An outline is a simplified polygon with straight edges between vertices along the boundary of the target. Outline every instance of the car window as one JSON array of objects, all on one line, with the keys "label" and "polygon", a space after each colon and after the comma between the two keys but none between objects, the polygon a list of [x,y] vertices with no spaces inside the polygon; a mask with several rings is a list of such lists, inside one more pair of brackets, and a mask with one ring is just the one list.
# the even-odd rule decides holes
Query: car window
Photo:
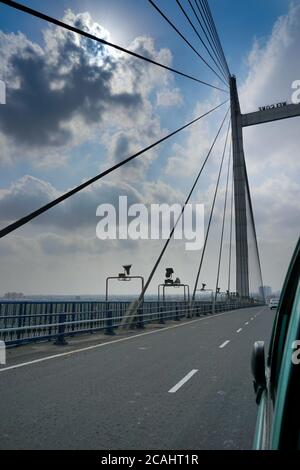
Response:
[{"label": "car window", "polygon": [[280,300],[279,305],[274,324],[269,354],[268,362],[271,372],[271,392],[274,400],[276,397],[279,375],[282,363],[284,348],[286,341],[291,315],[294,305],[300,274],[300,240],[299,240],[290,265],[285,281]]},{"label": "car window", "polygon": [[299,431],[300,431],[298,419],[294,418],[299,416],[300,408],[299,400],[300,386],[300,363],[298,350],[294,355],[295,349],[295,341],[300,339],[300,283],[298,279],[297,287],[291,312],[288,329],[283,352],[280,370],[277,380],[277,386],[272,435],[272,448],[280,449],[296,449],[299,445]]}]

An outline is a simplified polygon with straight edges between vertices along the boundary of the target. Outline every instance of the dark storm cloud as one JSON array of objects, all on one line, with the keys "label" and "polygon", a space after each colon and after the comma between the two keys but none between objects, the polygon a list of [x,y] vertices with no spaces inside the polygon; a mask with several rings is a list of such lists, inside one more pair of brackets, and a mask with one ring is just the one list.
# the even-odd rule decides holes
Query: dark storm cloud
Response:
[{"label": "dark storm cloud", "polygon": [[[24,47],[11,54],[8,60],[7,68],[10,72],[11,78],[20,82],[19,88],[11,87],[7,82],[7,105],[0,108],[0,128],[5,135],[17,143],[22,144],[30,148],[45,146],[61,146],[67,144],[73,136],[73,132],[68,124],[73,118],[79,115],[88,126],[100,122],[104,113],[107,109],[116,108],[135,109],[141,102],[141,95],[136,92],[112,93],[111,82],[117,69],[116,64],[112,58],[108,56],[103,46],[90,40],[86,39],[76,42],[73,33],[62,33],[56,38],[57,31],[53,29],[54,41],[46,44],[44,49],[36,48],[28,42]],[[83,16],[73,21],[77,26],[89,30]]]}]

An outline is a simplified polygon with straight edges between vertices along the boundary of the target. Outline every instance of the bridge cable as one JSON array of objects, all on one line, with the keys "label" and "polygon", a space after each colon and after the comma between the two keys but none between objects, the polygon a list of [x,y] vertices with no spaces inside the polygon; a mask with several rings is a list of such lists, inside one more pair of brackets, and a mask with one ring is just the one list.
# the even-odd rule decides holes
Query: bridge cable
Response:
[{"label": "bridge cable", "polygon": [[[228,85],[227,80],[228,82],[228,76],[227,78],[224,72],[213,56],[205,43],[194,25],[189,16],[182,5],[179,0],[175,0],[187,20],[195,33],[206,50],[210,57],[213,61],[220,72],[223,76],[225,80],[225,83],[223,79],[222,81],[227,85]],[[220,79],[219,75],[218,76]]]},{"label": "bridge cable", "polygon": [[232,149],[231,144],[229,150],[228,165],[226,183],[225,197],[224,202],[222,225],[220,244],[219,252],[218,265],[216,282],[215,297],[215,302],[217,298],[217,290],[219,282],[220,273],[220,269],[222,256],[223,243],[224,235],[224,231],[226,215],[227,203],[228,192],[229,178],[230,171],[231,155]]},{"label": "bridge cable", "polygon": [[217,42],[217,40],[211,26],[210,20],[208,17],[207,12],[202,2],[202,0],[200,0],[201,2],[200,4],[198,0],[194,0],[197,8],[205,24],[208,33],[214,45],[214,47],[227,75],[229,76],[222,54],[220,51],[220,48]]},{"label": "bridge cable", "polygon": [[127,158],[119,162],[108,169],[88,180],[59,197],[22,218],[4,228],[5,229],[0,230],[0,238],[2,238],[35,218],[55,206],[99,180],[110,173],[148,151],[191,125],[208,115],[228,102],[228,99],[226,101],[208,111],[192,121],[169,134]]},{"label": "bridge cable", "polygon": [[165,20],[176,32],[183,40],[195,53],[205,64],[210,70],[214,72],[217,77],[227,86],[229,86],[228,85],[220,75],[216,72],[214,68],[210,66],[210,65],[196,49],[190,42],[179,30],[174,24],[162,11],[154,2],[153,0],[148,0],[148,2],[152,5]]},{"label": "bridge cable", "polygon": [[[253,232],[254,237],[254,241],[256,256],[258,264],[259,274],[261,286],[263,287],[263,279],[261,265],[258,244],[256,230],[255,226],[253,209],[250,190],[248,177],[246,168],[246,164],[244,160],[244,166],[246,185],[246,189],[248,200],[250,216],[251,224]],[[263,300],[265,301],[264,289],[262,287],[262,292]]]},{"label": "bridge cable", "polygon": [[144,296],[149,286],[163,256],[165,252],[174,233],[176,227],[184,212],[185,208],[189,201],[197,184],[199,179],[206,164],[210,156],[213,149],[222,129],[229,112],[229,109],[228,109],[215,137],[213,141],[205,159],[199,171],[191,189],[182,208],[181,212],[171,230],[169,236],[164,245],[157,259],[149,276],[139,297],[138,302],[138,306],[143,302]]},{"label": "bridge cable", "polygon": [[[208,34],[201,21],[198,14],[195,9],[194,5],[192,4],[191,0],[188,0],[190,6],[200,26],[202,31],[204,34],[207,41],[210,46],[211,50],[219,64],[225,77],[227,81],[228,80],[227,73],[222,60],[220,58],[216,49],[216,47],[213,43],[211,39],[209,38]],[[199,10],[202,18],[203,22],[205,22],[201,10]],[[195,2],[195,4],[198,9],[198,6]]]},{"label": "bridge cable", "polygon": [[204,4],[208,13],[209,18],[210,18],[213,29],[215,31],[215,35],[221,51],[223,59],[224,59],[229,75],[230,75],[230,73],[224,51],[220,38],[216,25],[208,0],[201,0]]},{"label": "bridge cable", "polygon": [[211,209],[210,213],[209,220],[206,232],[204,244],[202,251],[200,262],[195,281],[192,298],[192,301],[194,301],[201,271],[205,252],[207,244],[208,237],[212,220],[215,204],[218,191],[221,174],[223,166],[224,158],[226,150],[229,132],[230,126],[230,122],[229,122],[225,141],[224,146],[221,162],[215,190]]},{"label": "bridge cable", "polygon": [[230,74],[230,73],[226,58],[224,52],[220,39],[215,23],[211,10],[209,5],[208,0],[202,0],[205,7],[208,13],[208,16],[210,19],[213,30],[215,32],[215,36],[220,49],[221,54],[224,60],[228,74],[229,76]]},{"label": "bridge cable", "polygon": [[198,10],[205,25],[207,31],[214,45],[214,49],[220,61],[221,62],[225,72],[227,74],[226,66],[225,66],[223,58],[221,54],[211,27],[207,15],[207,13],[202,3],[198,3],[200,2],[198,0],[194,0],[196,6]]},{"label": "bridge cable", "polygon": [[45,14],[41,12],[28,7],[22,4],[16,2],[12,0],[0,0],[0,2],[8,6],[28,14],[46,21],[50,23],[60,27],[78,34],[92,40],[96,41],[109,47],[111,47],[122,52],[130,55],[136,58],[141,59],[147,62],[155,65],[179,75],[190,79],[201,84],[227,93],[228,91],[206,82],[195,77],[173,68],[166,65],[160,63],[148,57],[146,57],[138,53],[125,48],[105,40],[73,26],[56,19]]},{"label": "bridge cable", "polygon": [[214,42],[219,52],[220,56],[224,63],[226,69],[226,60],[224,55],[222,51],[222,47],[218,38],[218,34],[215,25],[214,20],[211,13],[208,5],[206,1],[204,0],[194,0],[196,1],[200,4],[203,11],[209,28],[213,37]]}]

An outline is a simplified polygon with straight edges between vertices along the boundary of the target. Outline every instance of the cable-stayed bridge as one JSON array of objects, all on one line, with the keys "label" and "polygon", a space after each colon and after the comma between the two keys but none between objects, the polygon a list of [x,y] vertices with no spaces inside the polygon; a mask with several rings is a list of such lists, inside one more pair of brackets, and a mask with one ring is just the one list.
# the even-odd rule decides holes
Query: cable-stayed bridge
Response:
[{"label": "cable-stayed bridge", "polygon": [[[0,230],[0,238],[4,238],[93,184],[166,141],[220,109],[225,111],[208,151],[202,158],[201,164],[176,220],[147,278],[143,279],[141,292],[135,302],[102,300],[86,301],[0,301],[0,337],[10,349],[7,353],[8,362],[0,367],[0,387],[2,392],[1,415],[2,446],[16,448],[246,448],[250,446],[254,423],[254,407],[245,402],[245,397],[251,397],[251,381],[245,373],[252,345],[258,333],[267,339],[272,319],[264,304],[259,288],[263,286],[262,272],[243,143],[243,127],[300,116],[300,105],[286,104],[243,114],[240,107],[236,78],[230,71],[216,26],[207,0],[175,0],[174,4],[197,36],[201,46],[195,47],[178,27],[154,1],[148,0],[154,10],[184,42],[213,75],[215,81],[211,82],[132,51],[19,3],[8,0],[0,0],[9,8],[54,25],[145,62],[145,66],[162,68],[184,80],[189,80],[220,93],[219,104],[130,156],[120,156],[119,162],[50,202],[12,222]],[[183,299],[147,298],[147,292],[171,242],[176,228],[199,183],[203,172],[218,141],[224,137],[223,149],[201,253],[194,282]],[[215,284],[210,290],[203,281],[205,274],[205,259],[222,173],[225,167],[226,178]],[[220,290],[220,270],[224,257],[224,229],[228,218],[230,229],[230,239],[225,292]],[[161,287],[187,287],[172,278],[170,272]],[[222,434],[215,436],[214,429],[219,425],[226,429],[226,439]],[[130,271],[125,269],[119,280],[131,280]],[[247,420],[245,434],[239,433]],[[53,349],[52,343],[65,349]]]}]

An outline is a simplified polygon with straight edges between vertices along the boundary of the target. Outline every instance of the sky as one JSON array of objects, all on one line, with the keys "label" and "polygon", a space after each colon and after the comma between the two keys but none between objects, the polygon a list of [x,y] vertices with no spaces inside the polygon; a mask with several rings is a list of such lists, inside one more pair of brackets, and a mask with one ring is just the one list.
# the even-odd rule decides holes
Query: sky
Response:
[{"label": "sky", "polygon": [[[202,114],[228,98],[227,94],[99,45],[0,4],[0,44],[1,52],[0,77],[7,85],[6,105],[0,105],[0,228],[10,223]],[[118,274],[122,264],[133,264],[132,273],[147,277],[162,247],[163,240],[99,240],[96,236],[96,210],[99,204],[111,203],[117,206],[120,194],[128,196],[129,203],[183,203],[214,138],[227,109],[225,105],[207,117],[146,154],[1,240],[0,294],[10,291],[20,291],[26,294],[104,294],[106,276]],[[300,40],[300,2],[284,0],[251,0],[247,2],[209,0],[231,74],[236,75],[242,112],[256,111],[259,106],[281,101],[291,102],[292,82],[300,78],[299,48]],[[299,118],[244,129],[245,155],[249,178],[264,282],[276,291],[281,288],[291,255],[299,235],[300,206],[299,159]],[[31,0],[24,4],[87,30],[96,35],[220,87],[225,86],[158,14],[147,0]],[[155,293],[159,282],[163,281],[165,267],[171,266],[183,282],[193,285],[202,252],[185,251],[183,241],[172,240],[148,292]],[[226,178],[227,152],[200,281],[213,288],[216,276]],[[207,223],[224,144],[225,126],[192,197],[194,203],[203,203]],[[159,6],[213,67],[212,62],[174,0],[156,0]],[[221,291],[227,289],[229,242],[229,214],[227,210],[220,280]],[[140,286],[134,282],[113,284],[112,293],[137,293]],[[188,0],[181,0],[196,25]],[[231,290],[235,289],[233,260]]]}]

